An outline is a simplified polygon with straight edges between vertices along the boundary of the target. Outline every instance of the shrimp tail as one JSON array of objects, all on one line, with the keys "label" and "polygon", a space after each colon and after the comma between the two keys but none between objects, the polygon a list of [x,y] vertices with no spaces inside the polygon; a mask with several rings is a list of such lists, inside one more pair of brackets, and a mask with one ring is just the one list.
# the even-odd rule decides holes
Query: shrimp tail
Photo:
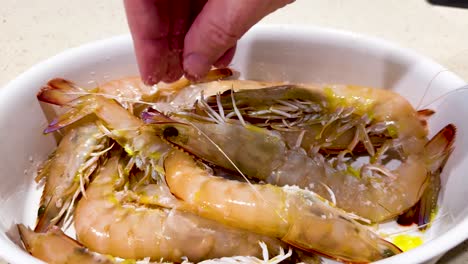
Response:
[{"label": "shrimp tail", "polygon": [[90,96],[84,96],[74,100],[74,104],[77,106],[68,110],[68,111],[54,119],[43,132],[46,134],[56,131],[74,123],[79,120],[91,114],[96,110],[97,106],[95,102],[94,97]]},{"label": "shrimp tail", "polygon": [[47,85],[43,86],[37,95],[38,100],[44,102],[61,106],[71,106],[72,108],[62,115],[61,115],[54,119],[44,131],[44,133],[48,133],[53,132],[69,125],[92,113],[96,109],[97,105],[92,95],[87,95],[83,96],[84,90],[73,83],[66,80],[57,78],[49,81]]},{"label": "shrimp tail", "polygon": [[46,85],[41,88],[37,95],[38,100],[44,102],[61,106],[66,104],[78,98],[83,94],[84,90],[73,83],[67,80],[59,78],[56,78],[49,81]]},{"label": "shrimp tail", "polygon": [[453,151],[456,134],[456,128],[454,124],[449,124],[441,130],[426,144],[425,148],[431,166],[429,166],[430,170],[430,175],[428,178],[428,185],[422,196],[421,201],[420,211],[418,215],[418,225],[425,225],[422,227],[427,227],[427,225],[430,221],[432,216],[436,213],[437,200],[441,186],[441,182],[440,175],[445,164],[448,158]]},{"label": "shrimp tail", "polygon": [[39,232],[45,231],[49,229],[52,222],[52,219],[56,217],[58,213],[55,204],[50,200],[44,202],[45,198],[48,195],[44,193],[41,198],[41,206],[39,207],[38,214],[38,218],[36,226],[34,231]]},{"label": "shrimp tail", "polygon": [[[88,99],[92,99],[92,97],[88,98],[79,98],[77,103],[82,103],[78,107],[72,108],[63,114],[54,119],[44,130],[44,135],[58,130],[70,125],[83,118],[91,114],[96,110],[97,106],[93,100],[86,100]],[[83,97],[88,97],[87,95]]]},{"label": "shrimp tail", "polygon": [[95,263],[106,264],[114,263],[110,259],[91,252],[79,243],[66,235],[57,227],[53,227],[45,233],[37,233],[22,224],[18,224],[17,227],[22,241],[27,251],[32,255],[48,263],[87,263],[91,264]]},{"label": "shrimp tail", "polygon": [[423,230],[427,228],[434,215],[436,214],[438,197],[441,186],[441,182],[440,175],[445,164],[448,158],[453,151],[456,134],[456,128],[454,124],[449,124],[442,129],[425,145],[425,149],[427,156],[427,160],[429,171],[424,191],[419,202],[403,214],[398,217],[398,223],[406,225],[412,224],[414,222]]}]

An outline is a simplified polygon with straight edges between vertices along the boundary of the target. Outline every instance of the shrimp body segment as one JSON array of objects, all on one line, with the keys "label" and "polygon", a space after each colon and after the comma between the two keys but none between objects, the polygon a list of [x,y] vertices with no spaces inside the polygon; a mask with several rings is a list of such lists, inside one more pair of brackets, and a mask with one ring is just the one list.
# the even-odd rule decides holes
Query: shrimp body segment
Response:
[{"label": "shrimp body segment", "polygon": [[187,204],[181,208],[197,213],[204,217],[224,223],[228,225],[279,238],[288,243],[304,250],[317,252],[335,259],[351,262],[369,262],[378,260],[401,252],[397,247],[382,239],[365,227],[354,221],[342,211],[333,207],[327,202],[316,194],[293,187],[279,187],[267,184],[263,185],[252,185],[242,182],[232,181],[219,177],[212,176],[205,170],[197,166],[196,162],[188,155],[175,149],[165,160],[166,181],[173,194]]},{"label": "shrimp body segment", "polygon": [[[428,142],[426,128],[419,115],[404,98],[388,90],[351,86],[314,86],[280,85],[268,87],[265,83],[238,81],[220,81],[202,85],[209,91],[231,89],[238,92],[209,97],[203,102],[183,111],[171,113],[171,117],[180,122],[156,124],[162,131],[172,126],[178,133],[166,133],[166,139],[198,157],[222,167],[234,170],[231,161],[247,176],[260,179],[276,185],[296,185],[302,188],[308,188],[324,197],[329,197],[332,190],[338,207],[357,214],[374,222],[384,221],[400,214],[417,203],[424,191],[428,177],[434,172],[438,175],[441,170],[433,170],[434,165],[442,164],[431,157],[440,152],[439,160],[445,160],[450,153],[456,134],[449,138],[437,137]],[[359,156],[367,157],[369,161],[362,163],[356,162]],[[222,155],[220,149],[229,157],[231,162]],[[451,124],[447,129],[455,129]]]},{"label": "shrimp body segment", "polygon": [[238,229],[228,227],[212,220],[202,218],[194,214],[173,209],[155,208],[150,208],[134,203],[125,202],[123,198],[124,188],[126,182],[118,156],[112,156],[87,189],[87,197],[80,200],[76,209],[75,218],[75,229],[79,241],[92,251],[128,259],[140,259],[148,257],[154,260],[160,260],[180,262],[182,257],[186,256],[191,261],[195,261],[226,256],[261,256],[261,249],[258,245],[259,240],[265,242],[271,252],[276,252],[283,245],[276,239]]}]

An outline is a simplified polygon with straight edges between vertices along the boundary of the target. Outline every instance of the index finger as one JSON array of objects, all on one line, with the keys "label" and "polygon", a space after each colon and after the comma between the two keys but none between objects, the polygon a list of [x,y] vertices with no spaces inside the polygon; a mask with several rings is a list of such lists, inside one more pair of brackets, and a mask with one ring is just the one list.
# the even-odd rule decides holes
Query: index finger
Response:
[{"label": "index finger", "polygon": [[139,69],[143,80],[147,84],[154,84],[160,81],[173,81],[181,77],[183,73],[181,59],[182,61],[183,40],[190,22],[190,0],[124,0],[129,26],[132,36]]},{"label": "index finger", "polygon": [[125,0],[124,2],[128,23],[133,39],[135,52],[141,77],[146,84],[154,84],[160,81],[160,80],[167,70],[166,57],[169,52],[167,37],[169,33],[169,20],[168,13],[169,3],[166,1],[142,0]]}]

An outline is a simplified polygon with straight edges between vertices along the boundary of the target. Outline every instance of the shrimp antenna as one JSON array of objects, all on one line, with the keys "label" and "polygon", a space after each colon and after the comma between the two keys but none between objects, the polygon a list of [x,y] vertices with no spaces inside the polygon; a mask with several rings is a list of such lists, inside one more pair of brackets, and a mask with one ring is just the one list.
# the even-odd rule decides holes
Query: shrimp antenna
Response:
[{"label": "shrimp antenna", "polygon": [[444,94],[437,97],[433,100],[428,103],[421,108],[424,109],[431,105],[432,104],[442,99],[451,94],[453,94],[462,91],[468,90],[468,84],[466,84],[466,85],[454,90],[452,90]]},{"label": "shrimp antenna", "polygon": [[445,72],[449,72],[449,70],[447,69],[443,69],[436,73],[435,75],[430,81],[426,87],[426,88],[423,95],[420,99],[420,100],[417,105],[416,109],[420,109],[420,107],[423,101],[426,96],[432,85],[432,84],[437,77],[441,74]]},{"label": "shrimp antenna", "polygon": [[[192,126],[216,148],[228,161],[235,169],[244,179],[247,183],[254,191],[266,204],[270,204],[260,193],[257,189],[255,189],[253,185],[245,175],[240,169],[232,160],[222,149],[219,145],[215,142],[205,133],[193,123],[189,121],[187,122]],[[288,221],[275,210],[275,212],[285,223]]]}]

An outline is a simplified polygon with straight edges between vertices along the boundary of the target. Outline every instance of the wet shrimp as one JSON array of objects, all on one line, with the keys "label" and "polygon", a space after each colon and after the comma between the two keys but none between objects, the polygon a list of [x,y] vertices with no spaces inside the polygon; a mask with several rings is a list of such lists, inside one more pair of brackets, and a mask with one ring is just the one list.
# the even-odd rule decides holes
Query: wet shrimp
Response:
[{"label": "wet shrimp", "polygon": [[[429,179],[439,177],[440,169],[451,152],[455,138],[455,126],[449,125],[428,142],[424,118],[404,98],[388,90],[351,86],[308,86],[288,85],[270,86],[266,83],[257,83],[250,81],[221,81],[202,84],[207,94],[229,90],[224,94],[201,100],[191,108],[169,113],[176,122],[159,122],[160,118],[150,112],[145,115],[146,121],[160,123],[155,125],[168,140],[196,156],[220,166],[235,171],[231,161],[247,176],[280,185],[295,185],[312,190],[336,203],[338,207],[357,214],[374,222],[379,222],[395,217],[414,205],[420,200]],[[356,157],[364,153],[370,160],[362,164],[356,163]],[[436,206],[431,201],[431,209],[420,213],[430,214]],[[430,194],[422,199],[435,200]],[[226,159],[221,152],[225,153],[231,160]],[[231,94],[230,89],[237,91]]]},{"label": "wet shrimp", "polygon": [[134,203],[124,202],[124,188],[127,183],[125,172],[126,164],[122,164],[120,157],[114,155],[98,173],[87,189],[87,198],[80,200],[76,209],[75,218],[75,229],[79,241],[92,251],[128,259],[140,259],[148,257],[154,260],[164,259],[166,261],[180,262],[184,255],[191,261],[197,261],[225,256],[261,256],[261,249],[258,245],[259,240],[267,244],[270,251],[275,252],[283,245],[276,239],[225,226],[217,222],[199,217],[193,214],[172,209],[158,208],[150,208]]},{"label": "wet shrimp", "polygon": [[[84,191],[89,181],[89,177],[98,165],[99,158],[105,155],[109,140],[99,128],[96,119],[89,118],[83,122],[79,122],[69,129],[65,130],[64,135],[55,151],[39,172],[36,181],[44,180],[44,187],[38,212],[38,221],[34,231],[43,232],[50,227],[67,221],[73,211],[75,202]],[[68,104],[87,92],[83,89],[66,80],[57,78],[48,82],[46,86],[42,87],[37,96],[40,101],[63,106]],[[143,85],[139,78],[129,78],[108,82],[94,91],[117,96],[123,95],[127,98],[131,98],[136,100],[144,95],[148,96],[154,93],[149,88]],[[128,109],[132,109],[132,105],[127,102],[121,102]]]},{"label": "wet shrimp", "polygon": [[100,158],[105,154],[108,144],[108,140],[98,128],[94,122],[83,122],[78,125],[68,130],[50,159],[44,164],[36,179],[38,181],[44,179],[45,183],[38,212],[38,221],[34,231],[45,231],[51,226],[56,225],[67,220],[65,216],[70,216],[77,198],[81,193],[84,187],[89,181],[90,176],[97,166]]},{"label": "wet shrimp", "polygon": [[225,224],[270,236],[277,237],[286,242],[304,250],[316,252],[341,261],[361,263],[374,261],[397,254],[401,252],[397,247],[372,232],[366,227],[359,224],[353,220],[344,212],[332,206],[322,198],[315,193],[292,187],[280,187],[267,184],[263,185],[254,185],[213,176],[203,168],[199,167],[191,157],[175,149],[165,160],[164,164],[166,181],[172,193],[187,204],[183,208],[204,217],[218,221]]},{"label": "wet shrimp", "polygon": [[[20,223],[18,229],[25,248],[31,255],[48,263],[52,263],[63,264],[61,263],[78,264],[84,263],[93,264],[132,263],[140,263],[131,260],[121,260],[108,256],[99,254],[91,251],[72,238],[64,234],[59,228],[54,226],[44,233],[35,232]],[[263,242],[259,242],[262,252],[262,259],[252,256],[239,256],[216,258],[199,262],[197,263],[204,264],[235,263],[252,263],[266,264],[270,263],[275,264],[284,262],[289,263],[296,258],[291,249],[287,252],[280,250],[279,254],[271,258],[267,245]],[[297,262],[308,264],[316,264],[321,263],[317,256],[308,256],[299,252]],[[139,262],[142,263],[153,263],[147,257]],[[193,264],[187,258],[183,258],[183,264]],[[157,263],[164,263],[158,260]]]},{"label": "wet shrimp", "polygon": [[[105,123],[99,127],[111,138],[115,140],[124,147],[126,151],[138,161],[139,165],[145,164],[148,165],[149,160],[156,160],[170,147],[152,132],[152,128],[145,126],[141,119],[131,114],[129,103],[148,102],[139,100],[142,98],[157,100],[156,99],[167,101],[169,97],[179,90],[190,84],[188,80],[182,79],[176,83],[158,87],[157,92],[152,92],[141,88],[142,86],[138,79],[129,79],[113,81],[109,83],[88,92],[71,82],[63,79],[54,79],[42,88],[38,96],[39,100],[58,105],[71,107],[71,109],[51,122],[51,123],[45,130],[46,134],[55,131],[72,124],[81,119],[93,114]],[[211,71],[201,82],[216,80],[228,77],[232,75],[232,71],[228,69],[217,69]],[[145,146],[148,142],[152,146]],[[128,105],[127,109],[123,106]],[[153,166],[157,167],[154,163]]]}]

